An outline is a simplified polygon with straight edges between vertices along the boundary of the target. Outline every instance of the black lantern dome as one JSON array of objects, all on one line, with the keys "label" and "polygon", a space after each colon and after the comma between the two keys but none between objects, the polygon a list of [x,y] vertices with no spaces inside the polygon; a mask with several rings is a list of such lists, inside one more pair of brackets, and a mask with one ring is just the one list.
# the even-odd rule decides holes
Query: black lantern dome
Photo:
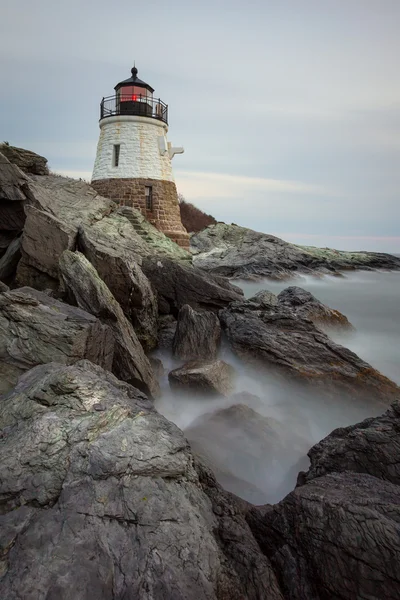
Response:
[{"label": "black lantern dome", "polygon": [[134,86],[139,88],[143,88],[152,94],[154,93],[154,89],[148,84],[143,81],[137,77],[138,69],[134,66],[131,70],[131,77],[125,80],[118,83],[114,88],[117,93],[121,88],[124,88]]},{"label": "black lantern dome", "polygon": [[147,83],[137,77],[138,70],[135,65],[131,70],[131,77],[118,83],[114,88],[117,95],[102,99],[100,117],[102,119],[109,116],[124,115],[140,116],[154,118],[168,123],[168,106],[159,99],[153,99],[154,89]]}]

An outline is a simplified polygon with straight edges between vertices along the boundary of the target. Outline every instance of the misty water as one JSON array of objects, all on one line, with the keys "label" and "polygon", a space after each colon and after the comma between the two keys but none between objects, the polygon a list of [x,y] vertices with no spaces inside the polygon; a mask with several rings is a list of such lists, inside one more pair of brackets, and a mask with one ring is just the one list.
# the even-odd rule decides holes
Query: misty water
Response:
[{"label": "misty water", "polygon": [[[298,472],[308,468],[307,450],[337,427],[346,426],[382,412],[367,397],[362,401],[351,401],[340,396],[328,400],[309,388],[284,382],[266,371],[250,369],[238,360],[223,342],[220,357],[235,367],[237,374],[234,397],[213,399],[177,395],[169,390],[167,377],[162,381],[163,395],[156,405],[159,411],[183,429],[193,448],[213,470],[221,484],[230,491],[255,504],[272,503],[278,501],[294,488]],[[264,288],[276,293],[291,285],[297,285],[308,290],[324,303],[346,315],[357,330],[344,333],[330,332],[331,338],[346,346],[388,377],[400,385],[400,273],[378,272],[356,272],[344,277],[304,277],[289,282],[263,281],[239,283],[247,298]],[[174,360],[169,356],[159,354],[167,371],[183,363]],[[234,409],[224,410],[239,404],[249,408]]]}]

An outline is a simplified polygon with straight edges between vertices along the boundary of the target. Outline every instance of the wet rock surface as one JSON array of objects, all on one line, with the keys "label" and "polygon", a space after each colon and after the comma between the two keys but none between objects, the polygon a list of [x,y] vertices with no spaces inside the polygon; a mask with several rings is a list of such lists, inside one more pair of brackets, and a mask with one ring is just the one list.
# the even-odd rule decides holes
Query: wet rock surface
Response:
[{"label": "wet rock surface", "polygon": [[242,302],[236,302],[220,312],[220,320],[233,350],[245,362],[269,369],[275,374],[301,382],[316,386],[322,394],[336,394],[340,392],[354,398],[358,397],[383,406],[400,397],[400,388],[390,380],[382,375],[348,349],[335,343],[309,320],[303,318],[284,307],[262,308],[264,307],[253,299]]},{"label": "wet rock surface", "polygon": [[195,311],[188,305],[184,305],[180,310],[178,314],[177,326],[173,341],[173,351],[174,355],[183,360],[206,359],[210,360],[217,357],[218,352],[221,340],[221,327],[217,316],[213,313],[209,311]]},{"label": "wet rock surface", "polygon": [[[99,275],[108,287],[120,305],[126,316],[130,320],[143,347],[148,351],[154,348],[157,344],[157,323],[158,313],[157,300],[149,281],[143,273],[135,258],[141,262],[141,258],[125,248],[121,249],[111,235],[102,244],[98,237],[94,236],[90,227],[85,230],[81,230],[80,240],[79,244],[86,257],[96,269]],[[114,243],[110,243],[112,239]]]},{"label": "wet rock surface", "polygon": [[153,257],[142,260],[142,269],[156,291],[159,299],[159,309],[162,314],[172,313],[176,317],[182,305],[189,304],[192,308],[217,311],[231,302],[243,298],[243,292],[237,287],[232,285],[224,278],[210,275],[199,269],[194,268],[189,265],[162,258]]},{"label": "wet rock surface", "polygon": [[336,310],[330,308],[325,305],[309,292],[297,286],[292,286],[283,290],[277,297],[280,306],[286,307],[293,312],[293,314],[301,318],[309,319],[322,328],[329,329],[331,328],[349,330],[353,329],[347,318],[343,314]]},{"label": "wet rock surface", "polygon": [[150,364],[131,324],[125,316],[120,306],[89,261],[80,253],[65,251],[60,260],[60,271],[63,282],[69,295],[79,306],[95,315],[110,328],[114,335],[115,341],[115,347],[113,363],[113,372],[121,379],[135,385],[153,396],[157,396],[159,392],[159,386]]},{"label": "wet rock surface", "polygon": [[191,392],[194,394],[209,396],[221,395],[226,396],[230,394],[233,390],[234,371],[233,367],[221,360],[208,361],[202,360],[194,360],[186,363],[182,366],[170,372],[168,376],[170,387],[174,390],[180,392]]},{"label": "wet rock surface", "polygon": [[262,551],[272,562],[285,598],[296,600],[317,600],[370,598],[376,600],[383,598],[394,599],[398,598],[400,575],[398,567],[400,554],[400,513],[399,488],[391,483],[381,481],[369,475],[346,472],[327,475],[298,488],[277,505],[263,509],[254,508],[249,511],[248,521]]},{"label": "wet rock surface", "polygon": [[368,474],[400,486],[400,405],[396,401],[389,410],[382,415],[375,418],[369,418],[358,424],[335,430],[317,444],[312,447],[308,453],[311,463],[309,470],[299,478],[303,481],[310,481],[327,473],[349,471]]},{"label": "wet rock surface", "polygon": [[194,255],[194,265],[210,272],[233,278],[250,279],[263,277],[282,278],[290,277],[297,273],[327,273],[334,274],[342,270],[355,269],[400,269],[400,258],[395,257],[388,254],[364,252],[343,252],[331,249],[324,249],[294,245],[274,236],[258,232],[235,225],[228,225],[221,223],[216,223],[190,237],[191,248]]},{"label": "wet rock surface", "polygon": [[0,393],[8,391],[15,385],[19,376],[34,366],[54,361],[70,364],[84,358],[111,370],[114,350],[114,340],[111,330],[88,312],[61,302],[31,288],[22,288],[0,294]]},{"label": "wet rock surface", "polygon": [[268,598],[279,600],[283,599],[268,559],[262,555],[243,516],[241,503],[223,492],[207,470],[194,462],[189,446],[179,429],[156,412],[142,393],[88,362],[83,361],[69,367],[53,364],[36,367],[21,379],[15,391],[0,400],[0,497],[1,557],[0,596],[8,600],[50,598],[61,600],[104,600],[134,598],[215,600],[225,598],[234,600]]}]

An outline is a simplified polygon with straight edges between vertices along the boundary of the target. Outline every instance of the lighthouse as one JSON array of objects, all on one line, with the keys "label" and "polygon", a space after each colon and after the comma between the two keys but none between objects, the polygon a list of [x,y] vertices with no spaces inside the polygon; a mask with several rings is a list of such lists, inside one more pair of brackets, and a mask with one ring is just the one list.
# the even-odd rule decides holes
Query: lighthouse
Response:
[{"label": "lighthouse", "polygon": [[174,146],[167,140],[168,126],[168,106],[159,98],[155,98],[152,86],[138,78],[138,69],[134,66],[131,70],[131,77],[116,84],[114,96],[103,98],[100,105],[100,133],[91,184],[102,196],[110,198],[120,205],[133,207],[141,211],[148,221],[182,247],[189,248],[189,237],[181,221],[177,192],[172,170],[172,160],[175,155],[183,153],[183,148]]}]

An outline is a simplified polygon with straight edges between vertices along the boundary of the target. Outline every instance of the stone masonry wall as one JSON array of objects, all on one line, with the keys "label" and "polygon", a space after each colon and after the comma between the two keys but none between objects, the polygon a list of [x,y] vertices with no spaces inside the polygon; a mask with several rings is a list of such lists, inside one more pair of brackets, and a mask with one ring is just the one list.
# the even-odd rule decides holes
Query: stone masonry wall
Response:
[{"label": "stone masonry wall", "polygon": [[[171,181],[162,181],[154,179],[142,179],[138,178],[93,180],[91,185],[99,194],[112,200],[122,206],[131,206],[141,211],[148,221],[183,248],[189,248],[189,236],[181,221],[177,192],[175,183]],[[146,209],[145,186],[152,186],[152,210]]]}]

